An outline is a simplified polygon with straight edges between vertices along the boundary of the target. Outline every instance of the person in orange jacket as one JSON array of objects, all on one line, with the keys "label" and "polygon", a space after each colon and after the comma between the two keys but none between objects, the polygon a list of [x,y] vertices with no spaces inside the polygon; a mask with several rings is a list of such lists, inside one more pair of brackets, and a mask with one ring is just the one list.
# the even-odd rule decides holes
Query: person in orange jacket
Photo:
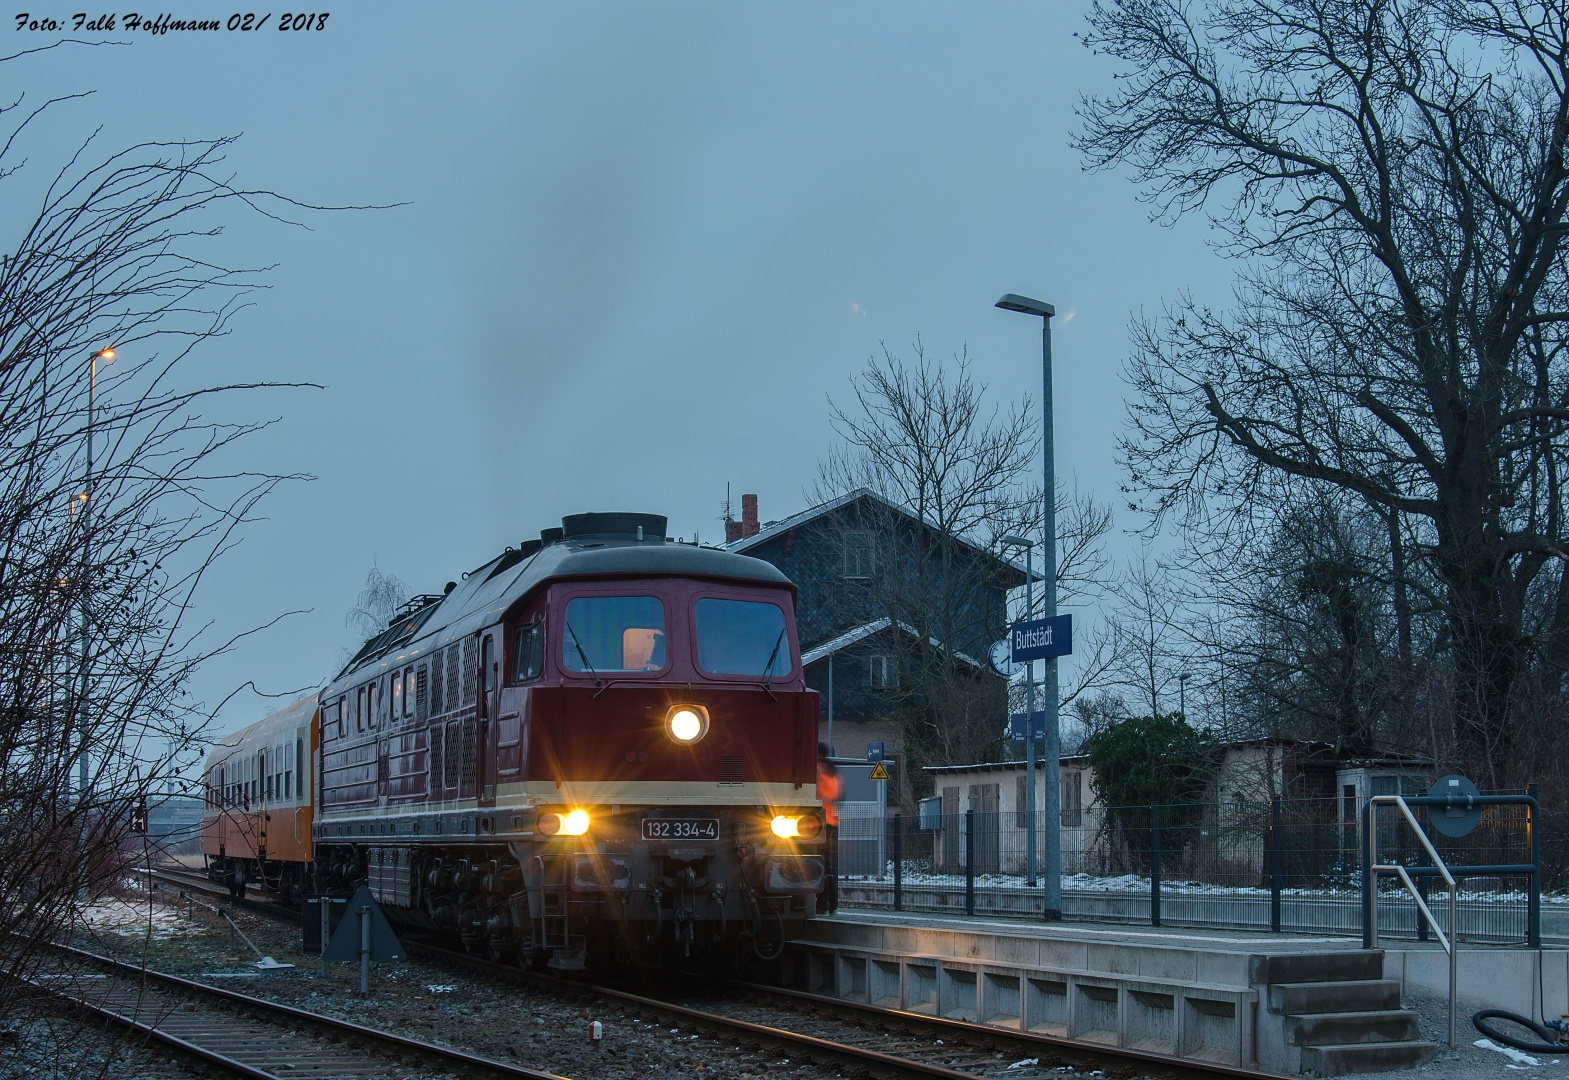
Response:
[{"label": "person in orange jacket", "polygon": [[830,759],[828,744],[819,742],[816,787],[817,796],[823,807],[826,839],[825,858],[825,888],[818,900],[818,913],[833,914],[837,907],[837,847],[839,820],[838,807],[842,792],[842,780]]}]

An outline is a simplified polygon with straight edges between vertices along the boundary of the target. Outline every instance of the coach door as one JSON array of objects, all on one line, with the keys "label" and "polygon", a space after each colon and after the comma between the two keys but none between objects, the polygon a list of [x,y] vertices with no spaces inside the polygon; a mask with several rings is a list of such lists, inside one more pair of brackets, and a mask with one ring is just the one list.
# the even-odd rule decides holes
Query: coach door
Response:
[{"label": "coach door", "polygon": [[477,764],[477,802],[480,807],[494,806],[496,786],[496,737],[501,681],[502,639],[499,629],[483,632],[480,645],[478,759]]}]

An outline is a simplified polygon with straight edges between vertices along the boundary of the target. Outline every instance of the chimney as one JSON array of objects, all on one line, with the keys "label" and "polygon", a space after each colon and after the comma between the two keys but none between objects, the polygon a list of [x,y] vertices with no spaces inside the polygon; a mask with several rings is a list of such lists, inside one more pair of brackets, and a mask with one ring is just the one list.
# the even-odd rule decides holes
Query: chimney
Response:
[{"label": "chimney", "polygon": [[749,537],[757,534],[760,529],[758,517],[758,496],[754,494],[742,494],[742,512],[741,537]]},{"label": "chimney", "polygon": [[725,531],[725,542],[728,544],[734,542],[742,537],[742,523],[726,517],[724,521]]}]

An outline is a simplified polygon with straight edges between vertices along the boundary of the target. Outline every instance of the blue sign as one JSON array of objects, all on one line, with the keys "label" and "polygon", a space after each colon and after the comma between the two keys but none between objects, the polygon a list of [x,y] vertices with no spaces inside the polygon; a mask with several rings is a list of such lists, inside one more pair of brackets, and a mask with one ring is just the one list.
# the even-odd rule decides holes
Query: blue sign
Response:
[{"label": "blue sign", "polygon": [[[1026,743],[1025,713],[1011,714],[1009,730],[1011,742],[1021,744]],[[1031,714],[1034,739],[1038,742],[1045,742],[1045,713],[1039,711]]]},{"label": "blue sign", "polygon": [[1012,660],[1019,663],[1072,654],[1072,615],[1062,615],[1051,618],[1015,623],[1010,630],[1009,638]]},{"label": "blue sign", "polygon": [[885,748],[885,743],[881,742],[867,743],[867,761],[870,763],[876,763],[884,760]]}]

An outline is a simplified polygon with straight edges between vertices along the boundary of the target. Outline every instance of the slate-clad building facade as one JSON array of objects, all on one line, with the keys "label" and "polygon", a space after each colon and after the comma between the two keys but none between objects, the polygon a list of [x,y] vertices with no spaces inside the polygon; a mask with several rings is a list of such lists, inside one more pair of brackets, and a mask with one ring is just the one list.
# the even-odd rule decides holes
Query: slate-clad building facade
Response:
[{"label": "slate-clad building facade", "polygon": [[[821,733],[826,740],[830,715],[834,722],[834,750],[841,757],[864,758],[867,743],[884,742],[890,757],[900,757],[901,740],[894,717],[894,703],[899,688],[898,655],[916,645],[917,631],[876,600],[866,580],[887,570],[878,563],[887,557],[888,544],[879,538],[891,528],[932,531],[927,525],[863,488],[780,521],[759,522],[756,495],[743,495],[741,521],[727,521],[726,549],[772,563],[798,586],[796,619],[808,685],[820,692]],[[1007,591],[1024,583],[1024,574],[1011,563],[970,545],[958,545],[966,578],[980,584],[963,592],[958,623],[965,628],[953,644],[961,662],[973,668],[978,678],[994,678],[984,664],[987,647],[1003,634],[1007,621]],[[934,579],[929,586],[939,594],[945,583]],[[942,642],[930,638],[928,645],[940,649]]]}]

